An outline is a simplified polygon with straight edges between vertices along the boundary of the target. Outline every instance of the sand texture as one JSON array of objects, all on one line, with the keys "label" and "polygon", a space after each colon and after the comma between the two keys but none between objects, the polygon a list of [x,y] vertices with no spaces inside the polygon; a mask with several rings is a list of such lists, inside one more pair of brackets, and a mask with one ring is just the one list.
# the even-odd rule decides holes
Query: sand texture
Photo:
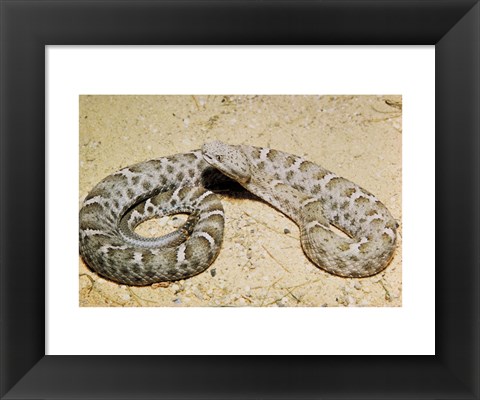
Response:
[{"label": "sand texture", "polygon": [[[269,306],[277,307],[342,306],[376,306],[399,307],[402,303],[402,153],[402,96],[245,96],[197,95],[193,96],[80,96],[80,178],[79,205],[96,183],[108,175],[133,163],[200,148],[205,141],[218,140],[233,144],[241,143],[272,148],[302,156],[358,184],[375,195],[385,204],[399,224],[397,250],[391,263],[384,271],[370,278],[354,279],[337,277],[323,271],[308,260],[301,248],[298,227],[285,216],[267,204],[248,198],[221,196],[226,215],[225,236],[219,256],[206,271],[187,280],[144,287],[130,287],[114,283],[99,277],[80,260],[79,285],[80,306],[96,307]],[[157,235],[173,231],[181,220],[181,216],[162,218],[142,224],[140,234]]]}]

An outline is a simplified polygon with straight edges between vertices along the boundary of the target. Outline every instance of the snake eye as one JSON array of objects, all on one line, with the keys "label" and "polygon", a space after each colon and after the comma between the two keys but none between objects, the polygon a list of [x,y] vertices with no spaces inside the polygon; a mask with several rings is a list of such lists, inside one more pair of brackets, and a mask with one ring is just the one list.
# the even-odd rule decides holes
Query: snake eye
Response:
[{"label": "snake eye", "polygon": [[217,161],[222,162],[223,158],[223,156],[222,155],[218,155],[216,156],[217,160]]}]

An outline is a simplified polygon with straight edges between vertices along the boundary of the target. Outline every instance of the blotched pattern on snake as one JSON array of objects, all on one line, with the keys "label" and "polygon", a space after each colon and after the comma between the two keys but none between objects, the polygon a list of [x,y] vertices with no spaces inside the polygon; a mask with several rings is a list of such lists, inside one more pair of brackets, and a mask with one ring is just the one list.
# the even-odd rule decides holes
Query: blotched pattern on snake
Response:
[{"label": "blotched pattern on snake", "polygon": [[[146,285],[158,282],[185,279],[203,272],[216,258],[222,246],[224,223],[224,211],[218,196],[208,189],[208,183],[214,176],[233,180],[292,219],[299,226],[301,244],[306,255],[315,264],[330,273],[344,277],[367,277],[382,271],[394,255],[397,223],[385,206],[373,195],[356,184],[298,156],[271,149],[244,145],[230,145],[216,141],[204,144],[201,150],[154,159],[127,167],[107,177],[96,185],[87,196],[80,211],[80,253],[85,262],[100,275],[116,282],[131,285]],[[183,226],[167,235],[156,238],[145,238],[133,232],[137,225],[151,218],[185,212],[190,215]],[[347,234],[344,238],[330,230],[331,224]]]}]

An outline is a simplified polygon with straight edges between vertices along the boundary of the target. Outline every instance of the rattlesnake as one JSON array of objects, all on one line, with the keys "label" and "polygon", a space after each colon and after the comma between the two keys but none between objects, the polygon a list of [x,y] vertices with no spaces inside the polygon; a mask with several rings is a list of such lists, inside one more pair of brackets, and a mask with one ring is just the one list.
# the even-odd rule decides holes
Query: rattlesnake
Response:
[{"label": "rattlesnake", "polygon": [[[148,285],[156,282],[180,280],[201,273],[216,259],[222,245],[224,224],[224,211],[217,195],[207,189],[209,177],[217,175],[232,179],[292,219],[299,226],[301,244],[308,258],[318,266],[333,274],[345,277],[364,277],[373,275],[383,270],[392,258],[395,249],[397,223],[384,205],[373,195],[352,182],[298,156],[271,149],[242,145],[229,145],[217,141],[204,144],[201,150],[159,158],[129,166],[107,177],[95,186],[84,201],[80,213],[80,253],[87,264],[100,275],[117,282],[130,285]],[[149,218],[186,212],[190,215],[184,225],[170,234],[157,238],[145,238],[133,232],[136,226]],[[346,233],[349,237],[342,237],[331,230],[330,224]]]}]

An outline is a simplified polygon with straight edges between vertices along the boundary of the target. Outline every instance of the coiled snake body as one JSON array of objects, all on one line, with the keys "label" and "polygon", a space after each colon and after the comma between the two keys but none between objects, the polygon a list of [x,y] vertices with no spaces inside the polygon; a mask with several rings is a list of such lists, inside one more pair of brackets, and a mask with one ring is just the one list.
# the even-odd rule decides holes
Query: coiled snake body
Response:
[{"label": "coiled snake body", "polygon": [[[216,259],[222,245],[224,222],[223,207],[217,196],[206,188],[205,182],[211,170],[217,170],[273,206],[293,220],[299,226],[301,244],[308,258],[319,267],[333,274],[345,277],[366,277],[382,271],[389,263],[395,250],[397,223],[384,205],[373,195],[352,182],[300,157],[276,150],[245,145],[234,146],[215,141],[204,145],[202,150],[155,159],[130,166],[107,177],[95,186],[85,199],[80,212],[80,254],[87,264],[100,275],[117,282],[130,285],[147,285],[157,282],[184,279],[202,272]],[[181,213],[189,213],[186,223],[173,233],[157,238],[145,238],[133,232],[136,226],[152,217]],[[341,237],[329,228],[334,225],[349,236]]]}]

